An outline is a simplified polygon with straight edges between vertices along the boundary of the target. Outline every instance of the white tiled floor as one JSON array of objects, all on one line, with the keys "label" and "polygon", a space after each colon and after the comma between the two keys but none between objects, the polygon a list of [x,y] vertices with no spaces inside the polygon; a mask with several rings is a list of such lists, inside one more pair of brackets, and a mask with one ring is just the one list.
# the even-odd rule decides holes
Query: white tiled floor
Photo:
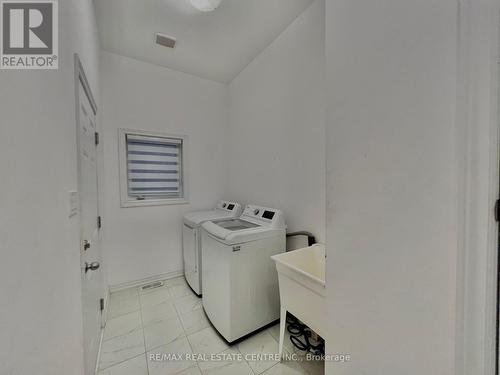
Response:
[{"label": "white tiled floor", "polygon": [[[201,299],[196,296],[186,284],[183,277],[165,280],[165,286],[144,292],[139,288],[132,288],[113,293],[110,298],[107,323],[102,344],[99,375],[198,375],[202,374],[221,375],[252,375],[256,374],[271,375],[289,374],[294,375],[304,374],[319,375],[324,373],[324,366],[323,362],[291,361],[280,362],[274,361],[223,361],[185,360],[153,361],[148,359],[150,354],[176,353],[181,354],[191,353],[200,354],[240,354],[278,353],[279,324],[251,336],[243,341],[231,346],[221,337],[211,325],[203,310]],[[294,348],[287,335],[284,348],[291,353],[304,354]]]}]

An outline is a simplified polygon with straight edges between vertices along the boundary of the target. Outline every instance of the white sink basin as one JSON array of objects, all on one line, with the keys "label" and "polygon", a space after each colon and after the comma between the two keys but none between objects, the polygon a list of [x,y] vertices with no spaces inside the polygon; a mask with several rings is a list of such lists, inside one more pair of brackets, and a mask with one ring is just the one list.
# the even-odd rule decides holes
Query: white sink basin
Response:
[{"label": "white sink basin", "polygon": [[286,312],[288,311],[307,325],[319,335],[326,338],[326,313],[325,286],[325,246],[322,244],[316,244],[312,246],[272,256],[271,258],[276,262],[276,267],[278,272],[281,308],[280,335],[280,353],[282,353],[282,349],[286,319]]}]

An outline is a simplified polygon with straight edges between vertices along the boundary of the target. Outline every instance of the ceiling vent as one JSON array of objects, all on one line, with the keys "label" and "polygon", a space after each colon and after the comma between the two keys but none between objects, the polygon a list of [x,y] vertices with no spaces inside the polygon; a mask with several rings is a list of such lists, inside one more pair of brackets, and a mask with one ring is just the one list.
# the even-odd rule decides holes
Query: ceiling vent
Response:
[{"label": "ceiling vent", "polygon": [[160,33],[156,33],[155,36],[155,40],[156,44],[166,47],[170,48],[174,48],[176,44],[176,39],[172,37]]}]

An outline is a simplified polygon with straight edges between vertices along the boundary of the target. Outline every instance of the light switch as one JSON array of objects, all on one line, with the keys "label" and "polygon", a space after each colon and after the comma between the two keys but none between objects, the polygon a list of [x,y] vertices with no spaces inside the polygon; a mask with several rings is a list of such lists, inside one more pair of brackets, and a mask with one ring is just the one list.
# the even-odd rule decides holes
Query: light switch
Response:
[{"label": "light switch", "polygon": [[69,191],[69,218],[70,218],[78,214],[78,192],[76,191]]}]

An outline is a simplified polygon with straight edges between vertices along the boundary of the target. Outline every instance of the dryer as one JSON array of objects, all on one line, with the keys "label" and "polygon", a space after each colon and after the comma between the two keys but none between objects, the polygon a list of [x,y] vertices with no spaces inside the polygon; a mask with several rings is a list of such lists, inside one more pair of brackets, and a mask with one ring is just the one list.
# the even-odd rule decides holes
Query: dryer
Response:
[{"label": "dryer", "polygon": [[197,295],[201,295],[202,291],[202,278],[201,280],[202,269],[201,246],[200,225],[207,220],[216,220],[229,219],[241,215],[241,205],[235,202],[223,201],[219,201],[215,209],[202,211],[191,212],[184,214],[183,227],[183,233],[182,240],[184,268],[185,279],[192,289]]},{"label": "dryer", "polygon": [[202,224],[202,236],[203,250],[202,255],[203,271],[202,275],[203,285],[203,306],[208,317],[214,326],[228,342],[232,342],[280,318],[280,307],[278,277],[274,264],[270,257],[286,251],[286,228],[283,214],[280,210],[252,205],[247,205],[243,213],[239,218],[217,221],[208,221]]}]

